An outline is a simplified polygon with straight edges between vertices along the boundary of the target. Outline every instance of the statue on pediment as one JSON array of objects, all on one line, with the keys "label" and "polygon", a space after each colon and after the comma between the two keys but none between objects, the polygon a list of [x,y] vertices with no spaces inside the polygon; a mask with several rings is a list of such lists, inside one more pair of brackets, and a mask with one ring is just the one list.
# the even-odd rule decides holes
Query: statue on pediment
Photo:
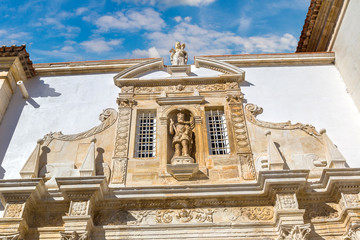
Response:
[{"label": "statue on pediment", "polygon": [[175,49],[172,48],[170,51],[171,55],[170,56],[172,65],[186,65],[188,60],[188,55],[186,51],[184,50],[185,48],[185,43],[181,44],[178,40],[175,44]]}]

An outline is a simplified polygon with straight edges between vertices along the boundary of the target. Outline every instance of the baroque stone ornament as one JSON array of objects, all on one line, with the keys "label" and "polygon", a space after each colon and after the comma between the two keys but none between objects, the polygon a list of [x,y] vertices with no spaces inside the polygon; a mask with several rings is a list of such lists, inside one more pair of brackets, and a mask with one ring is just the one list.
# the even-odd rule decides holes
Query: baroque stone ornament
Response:
[{"label": "baroque stone ornament", "polygon": [[280,233],[280,237],[277,239],[280,240],[307,240],[309,236],[311,231],[311,227],[310,224],[306,224],[302,225],[293,225],[281,226]]},{"label": "baroque stone ornament", "polygon": [[21,212],[22,214],[24,204],[7,204],[5,211],[4,217],[8,218],[17,217],[21,217]]},{"label": "baroque stone ornament", "polygon": [[296,209],[298,208],[298,204],[295,193],[291,193],[287,194],[278,194],[276,195],[277,199],[276,204],[277,209],[283,210],[284,209]]},{"label": "baroque stone ornament", "polygon": [[88,232],[84,232],[78,233],[75,231],[71,232],[60,232],[61,238],[61,240],[87,240],[89,239],[88,234]]},{"label": "baroque stone ornament", "polygon": [[175,49],[171,49],[170,52],[171,53],[170,57],[172,65],[186,65],[188,60],[188,55],[186,51],[185,50],[185,43],[181,44],[178,40],[175,44]]},{"label": "baroque stone ornament", "polygon": [[136,105],[136,101],[134,99],[128,98],[119,97],[118,99],[117,97],[117,103],[120,109],[121,108],[130,108],[134,105]]},{"label": "baroque stone ornament", "polygon": [[[104,111],[100,114],[99,119],[102,123],[100,125],[89,130],[78,134],[68,135],[63,135],[61,132],[51,133],[44,136],[43,141],[45,142],[44,145],[48,145],[49,143],[52,139],[56,139],[66,141],[73,141],[83,139],[97,134],[103,131],[111,126],[116,122],[117,118],[117,113],[115,109],[109,108],[104,110],[102,110]],[[45,143],[48,142],[47,144]]]},{"label": "baroque stone ornament", "polygon": [[314,126],[308,124],[304,124],[300,123],[292,124],[291,121],[280,123],[274,123],[262,121],[256,119],[257,115],[261,114],[263,111],[263,109],[254,104],[247,104],[245,107],[245,111],[246,119],[252,123],[261,127],[274,129],[293,130],[298,129],[303,131],[312,136],[318,137],[322,135],[318,132],[317,132]]},{"label": "baroque stone ornament", "polygon": [[174,150],[174,154],[171,161],[172,164],[182,164],[193,163],[194,159],[190,156],[194,144],[193,140],[193,136],[194,120],[191,116],[191,121],[185,121],[185,114],[181,110],[177,115],[177,120],[176,124],[170,117],[169,131],[171,135],[173,135],[172,143]]},{"label": "baroque stone ornament", "polygon": [[70,215],[78,216],[82,215],[86,215],[87,213],[87,208],[88,202],[86,201],[73,201],[71,205]]},{"label": "baroque stone ornament", "polygon": [[213,221],[213,216],[214,210],[210,209],[183,209],[179,210],[157,210],[156,213],[156,222],[159,223],[165,224],[172,223],[183,223],[196,222],[201,223],[208,222],[212,223]]},{"label": "baroque stone ornament", "polygon": [[357,234],[359,232],[360,228],[360,223],[358,222],[353,222],[350,226],[350,227],[344,235],[343,238],[343,240],[358,240],[360,239]]}]

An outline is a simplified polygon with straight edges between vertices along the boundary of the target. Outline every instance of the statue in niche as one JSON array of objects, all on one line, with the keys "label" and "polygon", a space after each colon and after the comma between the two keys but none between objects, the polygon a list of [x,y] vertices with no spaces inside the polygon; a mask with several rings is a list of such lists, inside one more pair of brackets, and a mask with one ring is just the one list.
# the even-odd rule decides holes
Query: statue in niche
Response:
[{"label": "statue in niche", "polygon": [[185,114],[181,109],[177,116],[177,123],[174,123],[174,120],[170,118],[170,122],[169,129],[170,134],[173,135],[172,144],[175,152],[171,160],[171,164],[179,164],[194,163],[194,159],[190,156],[192,151],[193,143],[193,137],[194,121],[193,117],[190,117],[190,121],[185,121]]},{"label": "statue in niche", "polygon": [[170,50],[171,56],[170,55],[172,65],[186,65],[188,60],[188,55],[186,51],[184,50],[185,48],[185,43],[181,44],[178,40],[175,44],[175,49],[172,49]]}]

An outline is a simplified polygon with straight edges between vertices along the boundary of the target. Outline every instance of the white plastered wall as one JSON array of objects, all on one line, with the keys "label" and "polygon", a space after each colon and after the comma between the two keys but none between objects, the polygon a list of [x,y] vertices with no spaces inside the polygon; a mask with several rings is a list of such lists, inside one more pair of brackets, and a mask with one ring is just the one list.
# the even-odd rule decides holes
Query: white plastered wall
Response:
[{"label": "white plastered wall", "polygon": [[349,92],[352,96],[359,110],[360,110],[360,42],[360,29],[359,25],[360,21],[360,0],[350,0],[345,12],[342,22],[335,40],[333,48],[334,49],[330,49],[335,52],[336,60],[336,64],[347,86]]},{"label": "white plastered wall", "polygon": [[[98,115],[106,108],[117,108],[116,100],[119,89],[113,84],[113,74],[88,75],[42,77],[29,80],[26,84],[31,98],[27,101],[22,98],[20,91],[16,91],[0,127],[0,177],[8,179],[13,178],[19,178],[19,172],[36,145],[36,141],[51,131],[61,131],[65,134],[72,134],[87,130],[99,124]],[[264,112],[258,118],[265,121],[282,122],[287,121],[307,123],[314,125],[317,129],[326,128],[328,134],[343,154],[351,167],[360,167],[360,115],[346,89],[339,73],[334,65],[321,66],[267,67],[241,68],[246,71],[245,81],[241,87],[247,101],[258,105],[264,108]],[[211,70],[193,68],[194,73],[202,76],[216,74]],[[157,75],[153,72],[151,77]]]}]

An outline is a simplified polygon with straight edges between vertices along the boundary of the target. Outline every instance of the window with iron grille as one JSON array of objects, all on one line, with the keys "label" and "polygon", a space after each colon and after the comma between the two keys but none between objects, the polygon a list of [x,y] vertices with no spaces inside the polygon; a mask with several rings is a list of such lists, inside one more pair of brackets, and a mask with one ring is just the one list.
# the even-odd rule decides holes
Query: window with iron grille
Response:
[{"label": "window with iron grille", "polygon": [[155,157],[156,147],[156,116],[155,111],[139,111],[137,117],[136,135],[135,154],[135,158],[144,158]]},{"label": "window with iron grille", "polygon": [[206,111],[207,130],[208,134],[208,139],[209,151],[211,155],[217,155],[228,154],[230,153],[230,149],[228,137],[226,121],[224,111],[219,109],[211,109]]}]

